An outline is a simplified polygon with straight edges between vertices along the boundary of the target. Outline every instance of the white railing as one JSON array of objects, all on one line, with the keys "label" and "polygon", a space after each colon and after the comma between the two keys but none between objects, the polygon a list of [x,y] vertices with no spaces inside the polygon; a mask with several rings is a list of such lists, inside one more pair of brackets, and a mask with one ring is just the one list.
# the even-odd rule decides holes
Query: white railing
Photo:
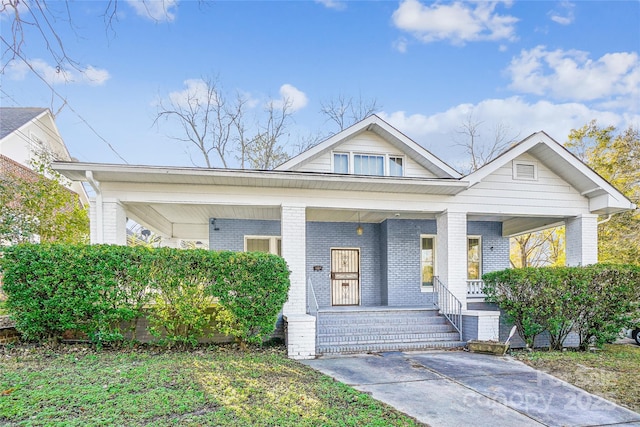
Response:
[{"label": "white railing", "polygon": [[483,298],[486,296],[484,292],[484,284],[483,280],[467,280],[467,293],[468,297],[472,297]]},{"label": "white railing", "polygon": [[312,277],[307,277],[307,314],[313,315],[315,316],[317,314],[319,307],[318,303],[311,278]]},{"label": "white railing", "polygon": [[439,309],[441,313],[447,318],[458,332],[460,336],[460,340],[462,340],[462,303],[452,294],[444,283],[440,281],[438,277],[434,275],[433,280],[433,284],[434,292],[437,293],[434,303]]}]

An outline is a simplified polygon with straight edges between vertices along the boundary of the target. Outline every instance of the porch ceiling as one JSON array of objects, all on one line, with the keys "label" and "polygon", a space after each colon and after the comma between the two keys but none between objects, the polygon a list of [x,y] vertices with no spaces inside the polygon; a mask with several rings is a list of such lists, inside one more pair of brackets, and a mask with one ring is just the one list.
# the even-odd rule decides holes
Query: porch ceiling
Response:
[{"label": "porch ceiling", "polygon": [[[230,219],[280,220],[281,216],[280,206],[259,206],[155,203],[140,203],[124,202],[127,215],[142,225],[168,237],[203,239],[208,236],[209,218]],[[327,209],[307,208],[307,221],[327,222],[380,223],[387,219],[435,219],[437,212],[418,212],[387,210],[365,210]],[[512,236],[557,225],[563,223],[563,218],[551,217],[517,217],[501,215],[479,215],[469,214],[468,221],[486,221],[503,222],[503,236]]]}]

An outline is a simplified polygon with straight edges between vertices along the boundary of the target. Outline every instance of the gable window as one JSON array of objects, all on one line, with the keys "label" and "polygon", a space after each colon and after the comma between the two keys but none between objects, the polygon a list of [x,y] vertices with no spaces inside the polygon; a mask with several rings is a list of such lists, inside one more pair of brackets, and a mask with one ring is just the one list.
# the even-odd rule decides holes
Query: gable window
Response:
[{"label": "gable window", "polygon": [[384,176],[384,156],[378,155],[358,154],[354,154],[354,173],[360,175],[367,175]]},{"label": "gable window", "polygon": [[480,236],[469,236],[467,240],[468,240],[468,252],[467,265],[468,270],[467,279],[470,280],[481,280],[481,240]]},{"label": "gable window", "polygon": [[389,156],[389,176],[391,176],[400,177],[404,175],[403,166],[403,159],[402,157],[394,156]]},{"label": "gable window", "polygon": [[334,153],[333,160],[333,173],[348,174],[349,172],[349,154],[345,153]]},{"label": "gable window", "polygon": [[433,286],[433,279],[435,272],[435,236],[429,235],[421,235],[421,280],[422,286]]},{"label": "gable window", "polygon": [[533,162],[525,161],[513,161],[513,180],[537,180],[537,163]]},{"label": "gable window", "polygon": [[245,236],[245,252],[259,252],[270,253],[275,254],[281,256],[281,238],[276,236]]}]

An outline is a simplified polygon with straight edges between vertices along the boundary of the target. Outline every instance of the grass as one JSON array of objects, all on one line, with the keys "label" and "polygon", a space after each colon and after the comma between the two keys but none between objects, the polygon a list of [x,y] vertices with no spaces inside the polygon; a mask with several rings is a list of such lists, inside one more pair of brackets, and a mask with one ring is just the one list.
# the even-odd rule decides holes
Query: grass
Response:
[{"label": "grass", "polygon": [[87,425],[167,426],[171,425],[192,426],[210,425],[227,426],[410,426],[421,425],[414,420],[360,392],[320,374],[301,364],[288,359],[281,347],[241,352],[227,346],[186,352],[172,352],[153,349],[95,352],[82,346],[71,346],[55,352],[40,348],[18,347],[0,351],[0,425],[33,426],[48,425],[83,426]]},{"label": "grass", "polygon": [[605,346],[601,351],[589,352],[566,351],[562,352],[550,352],[538,351],[530,353],[514,353],[515,357],[533,367],[539,369],[595,394],[640,413],[640,347],[635,345],[612,344]]},{"label": "grass", "polygon": [[8,315],[9,314],[7,310],[6,309],[6,302],[1,300],[0,301],[0,316],[4,315]]}]

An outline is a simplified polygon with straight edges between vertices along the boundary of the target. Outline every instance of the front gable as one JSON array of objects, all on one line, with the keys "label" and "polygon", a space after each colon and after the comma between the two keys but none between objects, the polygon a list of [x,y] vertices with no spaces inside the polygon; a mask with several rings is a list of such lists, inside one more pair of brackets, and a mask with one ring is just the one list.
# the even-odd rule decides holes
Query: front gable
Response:
[{"label": "front gable", "polygon": [[[436,179],[441,178],[460,178],[457,172],[419,145],[377,116],[373,115],[335,135],[277,167],[275,170],[323,173],[345,173],[351,175],[375,175],[371,173],[363,173],[361,167],[363,160],[376,163],[378,175]],[[335,164],[340,162],[340,168]]]},{"label": "front gable", "polygon": [[469,181],[470,188],[460,196],[465,197],[485,195],[500,204],[510,204],[525,208],[530,207],[533,211],[542,209],[561,208],[578,209],[582,206],[588,212],[596,214],[609,214],[635,208],[634,204],[614,187],[565,148],[543,132],[538,132],[526,138],[489,163],[464,178]]}]

